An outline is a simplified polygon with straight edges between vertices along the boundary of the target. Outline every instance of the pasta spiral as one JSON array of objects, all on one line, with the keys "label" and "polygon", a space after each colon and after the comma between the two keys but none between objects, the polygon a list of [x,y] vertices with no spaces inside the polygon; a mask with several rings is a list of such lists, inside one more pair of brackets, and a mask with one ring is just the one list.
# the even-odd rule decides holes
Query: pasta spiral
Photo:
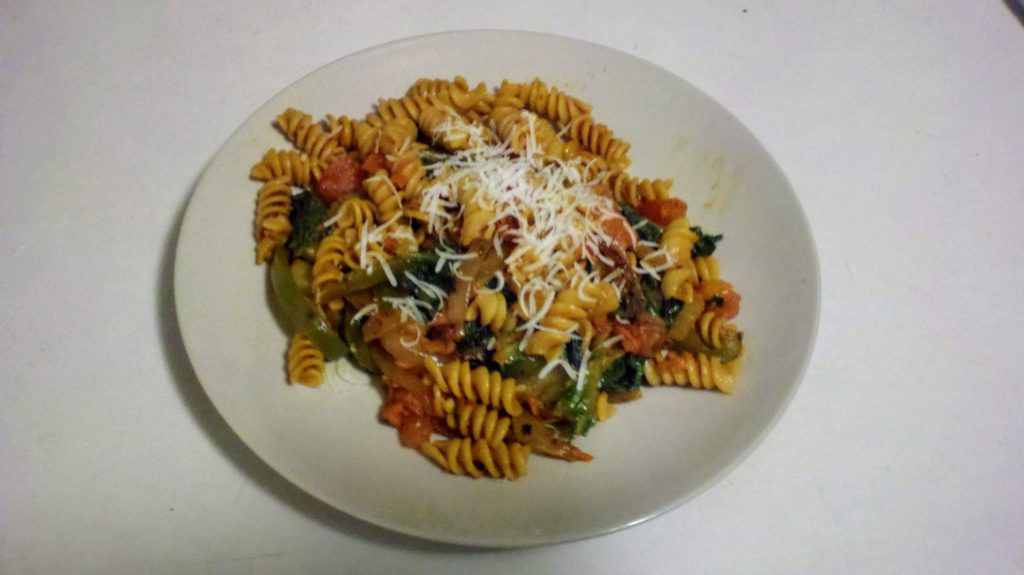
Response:
[{"label": "pasta spiral", "polygon": [[727,332],[731,332],[735,329],[721,317],[712,311],[706,311],[697,319],[697,332],[703,342],[715,349],[722,349],[723,345],[722,337]]},{"label": "pasta spiral", "polygon": [[417,150],[413,149],[408,149],[399,154],[388,157],[388,166],[391,180],[397,189],[401,190],[407,215],[412,211],[418,210],[421,204],[422,192],[428,183],[427,173]]},{"label": "pasta spiral", "polygon": [[548,88],[546,84],[539,79],[534,79],[531,83],[515,84],[504,81],[498,90],[498,97],[507,96],[515,97],[524,102],[527,108],[555,122],[560,126],[564,126],[578,117],[589,114],[592,108],[588,103],[568,95],[555,87]]},{"label": "pasta spiral", "polygon": [[680,217],[672,221],[664,231],[661,239],[659,243],[661,249],[665,251],[675,265],[680,266],[691,260],[691,251],[698,238],[694,232],[690,230],[689,221],[684,217]]},{"label": "pasta spiral", "polygon": [[402,214],[402,200],[396,188],[389,178],[386,170],[379,170],[362,182],[364,190],[375,205],[381,221],[386,222]]},{"label": "pasta spiral", "polygon": [[589,150],[606,158],[610,164],[618,168],[626,168],[630,163],[627,154],[630,148],[630,144],[620,139],[614,137],[612,132],[606,125],[597,123],[591,115],[584,115],[576,118],[569,123],[569,134],[572,139],[579,142]]},{"label": "pasta spiral", "polygon": [[468,361],[453,360],[440,366],[434,359],[427,357],[424,363],[432,384],[445,393],[472,403],[478,403],[497,408],[501,408],[510,415],[515,416],[521,415],[523,411],[522,406],[518,398],[518,388],[514,379],[503,379],[500,373],[489,371],[486,367],[480,366],[474,369]]},{"label": "pasta spiral", "polygon": [[714,256],[700,256],[693,259],[697,276],[700,281],[719,278],[720,273],[718,259]]},{"label": "pasta spiral", "polygon": [[694,296],[694,287],[692,282],[690,281],[693,277],[691,271],[688,267],[675,267],[665,272],[662,278],[661,285],[661,290],[664,297],[676,299],[688,303],[692,303]]},{"label": "pasta spiral", "polygon": [[380,117],[386,121],[388,121],[399,118],[406,118],[411,120],[416,123],[423,109],[434,105],[432,100],[418,94],[411,94],[401,98],[379,99],[377,105],[377,112]]},{"label": "pasta spiral", "polygon": [[457,75],[453,81],[438,79],[418,79],[408,91],[407,95],[416,95],[426,98],[431,98],[438,102],[451,107],[456,111],[462,113],[472,110],[485,113],[489,110],[494,97],[483,83],[471,90],[466,79]]},{"label": "pasta spiral", "polygon": [[467,246],[477,239],[492,240],[495,228],[492,222],[496,215],[496,212],[491,204],[477,199],[475,193],[469,192],[462,204],[464,208],[462,225],[460,231],[459,240],[461,245]]},{"label": "pasta spiral", "polygon": [[730,395],[734,390],[734,377],[730,370],[717,360],[702,353],[695,355],[688,352],[677,354],[670,352],[665,358],[654,360],[646,360],[644,367],[644,376],[647,383],[653,386],[665,385],[686,386],[711,390],[715,389]]},{"label": "pasta spiral", "polygon": [[[527,472],[526,464],[531,448],[515,442],[492,445],[483,440],[457,439],[427,442],[421,446],[421,451],[446,471],[455,475],[467,475],[477,478],[482,477],[485,471],[492,478],[514,479],[525,476]],[[476,465],[482,465],[483,471]]]},{"label": "pasta spiral", "polygon": [[466,128],[464,121],[455,113],[439,107],[428,107],[423,109],[418,120],[418,125],[423,132],[431,137],[432,141],[439,144],[449,151],[453,152],[467,149],[470,144],[470,133]]},{"label": "pasta spiral", "polygon": [[477,292],[470,304],[466,314],[466,321],[478,321],[481,325],[489,327],[494,334],[500,334],[512,331],[516,325],[516,316],[509,312],[508,305],[503,293],[499,291],[489,291],[487,292]]},{"label": "pasta spiral", "polygon": [[324,299],[323,294],[328,288],[338,284],[343,279],[345,269],[353,269],[358,268],[358,257],[352,236],[358,236],[358,231],[347,238],[344,229],[336,228],[332,233],[322,239],[316,250],[312,274],[311,288],[315,299],[328,315],[334,315],[342,309],[344,303],[340,296],[328,300]]},{"label": "pasta spiral", "polygon": [[344,115],[336,117],[329,114],[325,117],[330,133],[334,135],[340,147],[350,151],[357,149],[356,142],[355,131],[356,121]]},{"label": "pasta spiral", "polygon": [[268,181],[261,187],[258,193],[255,222],[255,235],[257,243],[256,254],[256,263],[261,264],[271,258],[278,247],[284,244],[292,228],[289,218],[292,209],[291,192],[287,177],[279,177]]},{"label": "pasta spiral", "polygon": [[[562,156],[566,161],[577,160],[577,170],[584,180],[590,181],[607,172],[609,167],[607,160],[603,157],[595,154],[583,148],[578,142],[570,140],[564,144]],[[618,201],[624,201],[617,198]]]},{"label": "pasta spiral", "polygon": [[500,107],[491,111],[490,117],[494,123],[494,129],[502,140],[509,141],[512,149],[522,153],[525,149],[532,131],[539,152],[546,156],[557,159],[562,159],[564,152],[564,146],[558,135],[547,121],[539,118],[533,113],[510,107]]},{"label": "pasta spiral", "polygon": [[563,346],[571,340],[573,332],[577,330],[581,321],[586,320],[590,315],[606,314],[619,308],[618,296],[612,287],[604,281],[601,285],[582,281],[579,285],[562,290],[558,293],[544,318],[540,322],[539,328],[532,336],[526,346],[526,353],[536,355],[541,355],[550,361],[561,355]]},{"label": "pasta spiral", "polygon": [[670,195],[670,190],[673,183],[672,179],[642,179],[631,177],[623,171],[618,170],[607,173],[601,181],[609,186],[616,201],[627,203],[635,208],[645,200],[668,199]]},{"label": "pasta spiral", "polygon": [[404,150],[414,142],[418,134],[418,130],[416,125],[411,119],[405,118],[395,118],[384,123],[380,130],[379,147],[381,152],[385,154],[395,154]]},{"label": "pasta spiral", "polygon": [[309,189],[319,176],[319,168],[316,162],[311,161],[307,154],[295,151],[277,150],[268,150],[263,159],[252,167],[250,177],[261,182],[284,177],[289,184]]},{"label": "pasta spiral", "polygon": [[347,230],[351,229],[360,230],[366,225],[372,228],[376,221],[374,204],[368,200],[350,195],[343,200],[340,204],[336,215],[338,218],[335,224],[336,229],[343,230]]},{"label": "pasta spiral", "polygon": [[355,124],[353,130],[354,146],[364,158],[374,152],[378,151],[378,148],[381,134],[382,122],[376,124],[366,121],[362,121]]},{"label": "pasta spiral", "polygon": [[326,166],[334,156],[342,151],[339,147],[339,143],[335,134],[325,131],[320,123],[313,123],[311,116],[293,108],[289,108],[276,117],[279,128],[291,143],[317,161],[321,168]]},{"label": "pasta spiral", "polygon": [[457,408],[452,427],[457,429],[462,436],[478,440],[483,440],[494,446],[503,442],[508,434],[511,426],[511,418],[501,415],[500,410],[490,409],[483,405],[477,404],[463,404]]},{"label": "pasta spiral", "polygon": [[290,341],[287,357],[287,365],[289,380],[294,383],[298,383],[310,387],[317,387],[322,384],[324,372],[324,357],[322,352],[310,339],[306,334],[300,331],[296,331]]}]

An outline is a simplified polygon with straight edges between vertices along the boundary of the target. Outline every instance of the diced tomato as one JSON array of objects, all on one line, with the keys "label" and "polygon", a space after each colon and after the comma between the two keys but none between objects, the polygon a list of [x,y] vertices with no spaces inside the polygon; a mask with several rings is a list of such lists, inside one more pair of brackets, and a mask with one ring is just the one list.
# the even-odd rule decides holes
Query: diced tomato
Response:
[{"label": "diced tomato", "polygon": [[591,185],[591,190],[598,195],[609,198],[613,198],[613,193],[611,188],[606,184],[601,182]]},{"label": "diced tomato", "polygon": [[390,175],[390,179],[397,189],[405,189],[408,184],[409,180],[407,175],[403,173],[399,172]]},{"label": "diced tomato", "polygon": [[654,357],[655,353],[663,346],[666,338],[666,326],[661,319],[647,312],[643,312],[630,324],[617,324],[614,328],[614,333],[622,338],[622,347],[628,352],[647,357]]},{"label": "diced tomato", "polygon": [[663,199],[647,200],[641,203],[638,208],[638,212],[644,217],[659,225],[666,226],[675,220],[681,217],[685,217],[687,213],[687,204],[681,200],[674,197],[669,199]]},{"label": "diced tomato", "polygon": [[[706,301],[709,302],[708,309],[725,319],[732,319],[739,313],[741,296],[735,291],[730,283],[724,280],[716,278],[704,280],[700,285],[701,293]],[[711,303],[716,298],[721,298],[721,303]]]},{"label": "diced tomato", "polygon": [[417,449],[428,441],[433,431],[432,424],[430,418],[424,415],[412,415],[414,416],[404,418],[399,429],[399,435],[400,443],[404,446]]},{"label": "diced tomato", "polygon": [[415,396],[411,391],[401,387],[390,387],[387,402],[380,408],[381,417],[388,423],[398,428],[402,445],[410,447],[418,447],[428,440],[433,429],[429,418],[425,413],[423,399]]},{"label": "diced tomato", "polygon": [[611,322],[606,315],[598,315],[593,318],[592,322],[594,329],[594,336],[595,340],[602,340],[608,337],[612,332],[613,327]]},{"label": "diced tomato", "polygon": [[622,215],[614,214],[601,221],[602,228],[611,238],[614,244],[623,248],[627,248],[631,249],[635,247],[636,236],[628,222]]},{"label": "diced tomato", "polygon": [[316,184],[316,191],[320,198],[329,203],[336,201],[358,189],[361,182],[359,175],[360,166],[351,156],[344,154],[337,157],[324,171]]},{"label": "diced tomato", "polygon": [[367,156],[362,163],[361,168],[365,174],[372,174],[386,167],[386,160],[384,155],[379,152],[374,152]]},{"label": "diced tomato", "polygon": [[721,312],[720,315],[725,319],[731,319],[736,317],[739,313],[741,296],[736,292],[730,291],[722,295],[723,299],[723,304],[715,313]]}]

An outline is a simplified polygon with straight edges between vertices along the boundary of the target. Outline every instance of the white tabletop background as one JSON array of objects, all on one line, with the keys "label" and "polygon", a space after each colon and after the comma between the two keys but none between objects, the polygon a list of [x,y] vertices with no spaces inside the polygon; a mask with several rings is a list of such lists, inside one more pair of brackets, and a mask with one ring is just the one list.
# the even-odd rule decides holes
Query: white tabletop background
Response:
[{"label": "white tabletop background", "polygon": [[[0,573],[691,573],[1024,573],[1024,89],[1024,25],[1007,0],[821,1],[702,0],[645,4],[574,2],[546,8],[542,2],[259,2],[233,6],[226,2],[2,2],[0,15]],[[459,548],[397,535],[339,513],[295,488],[251,453],[218,416],[196,380],[180,340],[172,298],[173,251],[183,210],[202,168],[237,126],[276,91],[327,62],[382,42],[431,31],[502,27],[549,32],[606,44],[666,67],[724,104],[759,136],[787,173],[808,214],[821,258],[823,301],[818,343],[805,380],[785,416],[758,449],[723,481],[679,509],[635,528],[582,542],[512,551]]]}]

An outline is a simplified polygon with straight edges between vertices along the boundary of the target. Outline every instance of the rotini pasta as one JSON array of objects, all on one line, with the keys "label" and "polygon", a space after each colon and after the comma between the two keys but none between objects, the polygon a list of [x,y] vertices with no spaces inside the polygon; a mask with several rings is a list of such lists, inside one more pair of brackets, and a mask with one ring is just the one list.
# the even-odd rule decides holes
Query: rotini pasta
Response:
[{"label": "rotini pasta", "polygon": [[319,175],[319,169],[306,154],[295,151],[269,150],[262,160],[253,166],[250,175],[253,179],[265,182],[283,177],[288,184],[305,188],[310,188]]},{"label": "rotini pasta", "polygon": [[357,122],[346,116],[335,116],[328,114],[326,117],[326,122],[330,133],[333,134],[340,147],[346,150],[351,151],[357,149],[357,140],[355,134],[355,127]]},{"label": "rotini pasta", "polygon": [[445,471],[457,476],[516,479],[525,475],[531,453],[571,461],[591,459],[571,442],[614,414],[616,405],[639,398],[641,385],[691,387],[733,393],[743,334],[732,320],[739,311],[740,294],[723,278],[714,250],[721,237],[691,226],[685,202],[671,196],[672,180],[641,178],[628,173],[630,145],[596,120],[591,104],[539,79],[520,83],[506,81],[494,90],[459,78],[418,80],[401,96],[380,98],[366,115],[323,117],[288,107],[274,123],[295,149],[268,151],[249,173],[259,183],[254,222],[257,263],[268,262],[275,295],[295,327],[286,356],[289,381],[315,387],[325,380],[325,363],[349,353],[360,366],[379,374],[386,394],[380,419],[397,428],[402,445],[418,449]]},{"label": "rotini pasta", "polygon": [[511,427],[511,419],[496,409],[488,409],[485,405],[475,404],[464,404],[455,409],[457,422],[457,430],[464,437],[485,441],[493,446],[503,442],[508,434]]},{"label": "rotini pasta", "polygon": [[444,470],[455,475],[469,475],[473,477],[481,477],[485,472],[493,478],[517,479],[526,475],[526,464],[531,448],[515,442],[492,445],[483,440],[457,439],[440,441],[424,443],[421,450]]},{"label": "rotini pasta", "polygon": [[412,144],[416,139],[418,132],[416,124],[411,120],[407,118],[395,118],[384,123],[380,130],[379,145],[380,151],[385,154],[395,154],[404,150]]},{"label": "rotini pasta", "polygon": [[256,263],[261,264],[270,259],[277,247],[283,245],[291,231],[291,225],[289,218],[291,211],[291,188],[286,177],[280,177],[268,181],[261,187],[258,193],[255,224],[257,245],[256,256]]},{"label": "rotini pasta", "polygon": [[670,353],[666,358],[658,360],[647,360],[644,366],[644,376],[646,383],[652,386],[668,385],[677,386],[686,386],[711,390],[717,390],[730,395],[734,390],[734,375],[716,359],[710,357],[702,353],[695,355],[689,352],[679,354]]},{"label": "rotini pasta", "polygon": [[497,93],[499,100],[503,97],[513,97],[522,102],[532,111],[543,116],[555,122],[560,126],[564,126],[576,118],[589,114],[592,108],[588,103],[568,95],[557,88],[553,87],[549,89],[539,78],[528,84],[515,84],[505,81],[499,88]]},{"label": "rotini pasta", "polygon": [[338,140],[335,134],[325,131],[321,123],[314,123],[311,116],[293,108],[289,108],[277,117],[278,127],[291,143],[303,151],[311,158],[315,159],[321,167],[326,166],[340,150]]},{"label": "rotini pasta", "polygon": [[310,387],[317,387],[322,384],[324,372],[324,357],[322,352],[317,348],[306,334],[300,331],[296,331],[290,342],[287,358],[287,368],[289,380],[294,383],[298,383]]},{"label": "rotini pasta", "polygon": [[510,107],[502,107],[491,110],[490,117],[494,123],[496,133],[501,140],[508,142],[516,152],[525,152],[528,143],[535,144],[531,146],[539,153],[551,159],[561,159],[564,153],[564,144],[550,125],[545,121],[539,118],[533,113]]},{"label": "rotini pasta", "polygon": [[454,81],[434,79],[418,79],[409,90],[407,95],[417,95],[424,98],[431,98],[435,101],[448,106],[461,113],[473,111],[486,113],[495,97],[482,84],[471,90],[463,77],[457,76]]},{"label": "rotini pasta", "polygon": [[724,319],[712,311],[706,311],[701,315],[697,321],[698,333],[702,341],[714,349],[722,349],[724,344],[723,339],[728,333],[733,331],[732,327],[726,323]]},{"label": "rotini pasta", "polygon": [[483,326],[489,327],[496,335],[512,331],[516,325],[516,315],[509,310],[504,294],[496,291],[484,292],[478,291],[467,309],[466,320],[471,321],[477,321]]},{"label": "rotini pasta", "polygon": [[386,222],[402,214],[402,200],[395,186],[390,179],[386,170],[379,170],[363,181],[363,188],[370,199],[375,205],[381,221]]},{"label": "rotini pasta", "polygon": [[626,203],[634,207],[638,206],[645,201],[664,200],[670,198],[670,192],[673,181],[669,179],[640,179],[629,176],[625,171],[616,170],[605,174],[602,181],[610,188],[616,201]]},{"label": "rotini pasta", "polygon": [[687,262],[691,259],[691,253],[694,245],[698,239],[695,233],[690,230],[688,221],[684,218],[678,218],[668,225],[663,234],[660,243],[661,250],[664,250],[674,265],[680,266]]},{"label": "rotini pasta", "polygon": [[511,416],[518,416],[524,411],[517,395],[518,390],[514,379],[502,377],[500,373],[488,370],[484,366],[472,367],[468,361],[452,361],[440,366],[433,358],[428,358],[423,362],[432,384],[445,393],[466,401],[502,409]]},{"label": "rotini pasta", "polygon": [[610,165],[620,168],[628,167],[630,163],[627,154],[631,146],[626,142],[613,136],[612,132],[606,125],[598,123],[589,115],[583,115],[572,120],[569,124],[569,133],[574,140],[580,143],[589,150],[606,158]]},{"label": "rotini pasta", "polygon": [[471,132],[466,124],[457,121],[457,113],[440,107],[429,106],[422,109],[417,121],[421,130],[431,137],[432,142],[439,144],[450,152],[465,150],[470,144]]}]

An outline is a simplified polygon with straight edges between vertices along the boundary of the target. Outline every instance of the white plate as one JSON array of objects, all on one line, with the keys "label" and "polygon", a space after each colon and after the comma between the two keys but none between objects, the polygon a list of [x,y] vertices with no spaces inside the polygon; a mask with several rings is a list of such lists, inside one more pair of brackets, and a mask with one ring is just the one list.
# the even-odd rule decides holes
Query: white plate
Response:
[{"label": "white plate", "polygon": [[[482,546],[513,546],[550,543],[592,536],[639,523],[677,506],[717,481],[751,451],[779,417],[793,393],[811,353],[819,309],[819,272],[812,236],[796,196],[777,165],[754,136],[727,111],[685,81],[656,66],[610,48],[556,36],[508,31],[474,31],[438,34],[399,41],[345,57],[306,76],[271,99],[237,130],[214,158],[194,191],[183,225],[176,258],[175,289],[180,326],[191,361],[204,388],[231,427],[268,464],[306,491],[349,514],[394,530],[434,540]],[[579,445],[596,457],[592,462],[571,464],[541,457],[531,457],[528,477],[515,482],[467,479],[444,474],[419,453],[399,446],[396,431],[377,420],[381,394],[359,371],[341,365],[348,383],[330,368],[326,384],[317,390],[285,385],[284,359],[288,332],[272,308],[266,270],[253,264],[252,221],[257,184],[248,180],[248,170],[267,148],[287,146],[271,125],[276,114],[292,105],[318,116],[328,113],[362,115],[379,96],[399,95],[419,77],[451,77],[458,74],[493,86],[503,78],[524,81],[538,76],[592,103],[596,117],[632,143],[633,174],[676,179],[675,191],[689,203],[692,221],[726,237],[719,252],[724,274],[744,296],[739,322],[745,332],[747,359],[734,396],[683,389],[646,389],[642,400],[622,405],[613,419],[596,427]]]}]

